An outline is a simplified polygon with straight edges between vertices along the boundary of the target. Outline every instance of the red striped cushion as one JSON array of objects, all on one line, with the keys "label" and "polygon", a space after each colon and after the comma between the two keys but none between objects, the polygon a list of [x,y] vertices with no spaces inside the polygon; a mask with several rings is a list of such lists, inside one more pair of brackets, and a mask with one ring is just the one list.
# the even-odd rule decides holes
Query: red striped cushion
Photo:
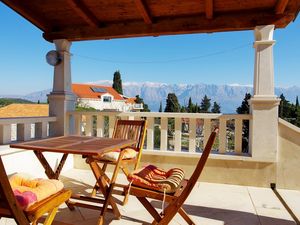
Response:
[{"label": "red striped cushion", "polygon": [[145,167],[136,171],[135,171],[127,177],[130,182],[132,182],[132,185],[154,190],[162,192],[166,191],[166,193],[172,193],[176,191],[180,186],[181,183],[184,178],[184,173],[182,169],[176,168],[171,169],[167,172],[161,169],[160,169],[153,165],[149,165]]}]

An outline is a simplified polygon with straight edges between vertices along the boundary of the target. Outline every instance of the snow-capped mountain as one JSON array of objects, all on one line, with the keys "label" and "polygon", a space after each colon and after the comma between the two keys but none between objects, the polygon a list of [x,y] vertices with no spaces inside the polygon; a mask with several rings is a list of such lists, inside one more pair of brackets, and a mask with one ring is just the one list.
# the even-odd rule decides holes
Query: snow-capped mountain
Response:
[{"label": "snow-capped mountain", "polygon": [[[123,82],[123,91],[125,96],[133,97],[137,95],[144,99],[144,102],[148,104],[151,111],[158,111],[160,103],[161,101],[164,107],[168,93],[175,93],[177,96],[181,105],[187,105],[189,97],[191,97],[193,102],[200,104],[202,98],[206,95],[211,99],[211,104],[215,101],[221,105],[221,111],[224,113],[235,113],[236,109],[241,103],[246,93],[252,93],[253,88],[249,85],[230,84],[228,85],[202,84],[172,84],[149,82]],[[282,92],[288,101],[295,102],[296,96],[300,96],[300,87],[294,86],[286,88],[278,87],[274,89],[277,96],[279,96]],[[47,95],[51,90],[43,90],[45,91],[36,92],[23,96],[17,96],[34,102],[39,100],[46,103]],[[97,84],[111,86],[113,81],[109,80],[100,80],[102,81],[87,82],[91,84]]]}]

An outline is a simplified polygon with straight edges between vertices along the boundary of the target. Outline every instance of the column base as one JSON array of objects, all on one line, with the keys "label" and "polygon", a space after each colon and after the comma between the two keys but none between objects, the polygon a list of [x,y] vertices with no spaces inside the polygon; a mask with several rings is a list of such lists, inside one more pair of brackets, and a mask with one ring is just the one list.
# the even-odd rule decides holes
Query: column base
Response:
[{"label": "column base", "polygon": [[253,158],[261,159],[267,159],[273,161],[277,161],[277,152],[278,148],[277,144],[278,136],[278,106],[281,100],[275,96],[260,96],[256,95],[248,101],[251,107],[252,120],[250,122],[250,145],[251,153]]},{"label": "column base", "polygon": [[63,92],[65,93],[57,92],[52,92],[48,95],[49,103],[49,116],[54,116],[57,118],[56,122],[50,124],[49,128],[49,135],[52,136],[56,136],[65,135],[69,133],[66,129],[70,126],[70,122],[69,119],[66,114],[69,111],[74,111],[75,109],[76,97],[72,92]]}]

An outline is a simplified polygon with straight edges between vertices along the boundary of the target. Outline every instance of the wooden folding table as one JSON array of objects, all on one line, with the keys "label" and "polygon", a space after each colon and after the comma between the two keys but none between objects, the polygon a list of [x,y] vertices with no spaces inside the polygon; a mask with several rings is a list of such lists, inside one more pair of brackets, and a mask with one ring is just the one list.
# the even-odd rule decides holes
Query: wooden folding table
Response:
[{"label": "wooden folding table", "polygon": [[[57,137],[14,144],[9,145],[12,148],[17,148],[21,149],[32,150],[44,168],[46,174],[49,179],[58,179],[67,158],[68,154],[76,154],[84,156],[91,169],[104,196],[104,199],[96,198],[88,196],[84,196],[72,195],[72,199],[78,199],[83,201],[103,204],[102,207],[97,206],[94,204],[89,204],[71,201],[67,202],[69,208],[74,209],[73,205],[78,206],[96,209],[100,209],[101,211],[98,224],[104,224],[104,215],[106,211],[112,211],[117,218],[122,217],[116,205],[116,200],[112,195],[113,187],[116,180],[116,176],[109,179],[99,166],[97,162],[96,158],[104,153],[119,149],[123,149],[136,143],[135,141],[131,140],[108,138],[103,138],[84,136],[60,136],[62,137]],[[47,152],[62,153],[63,155],[55,171],[51,167],[42,152]],[[121,150],[120,157],[123,155]],[[107,208],[110,204],[111,209]]]}]

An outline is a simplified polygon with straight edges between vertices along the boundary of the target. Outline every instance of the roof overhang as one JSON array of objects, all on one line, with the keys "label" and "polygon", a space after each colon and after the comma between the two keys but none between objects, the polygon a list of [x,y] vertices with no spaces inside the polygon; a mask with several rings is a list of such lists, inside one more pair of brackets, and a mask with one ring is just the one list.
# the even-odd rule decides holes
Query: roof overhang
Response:
[{"label": "roof overhang", "polygon": [[276,28],[283,28],[296,18],[300,8],[300,0],[245,0],[241,1],[227,0],[118,0],[67,0],[63,1],[57,0],[46,0],[42,1],[36,0],[25,1],[19,0],[2,0],[7,6],[11,8],[29,21],[43,31],[43,35],[46,40],[51,41],[58,39],[66,39],[70,41],[92,40],[135,37],[201,33],[205,33],[229,31],[252,30],[256,26],[274,24]]}]

